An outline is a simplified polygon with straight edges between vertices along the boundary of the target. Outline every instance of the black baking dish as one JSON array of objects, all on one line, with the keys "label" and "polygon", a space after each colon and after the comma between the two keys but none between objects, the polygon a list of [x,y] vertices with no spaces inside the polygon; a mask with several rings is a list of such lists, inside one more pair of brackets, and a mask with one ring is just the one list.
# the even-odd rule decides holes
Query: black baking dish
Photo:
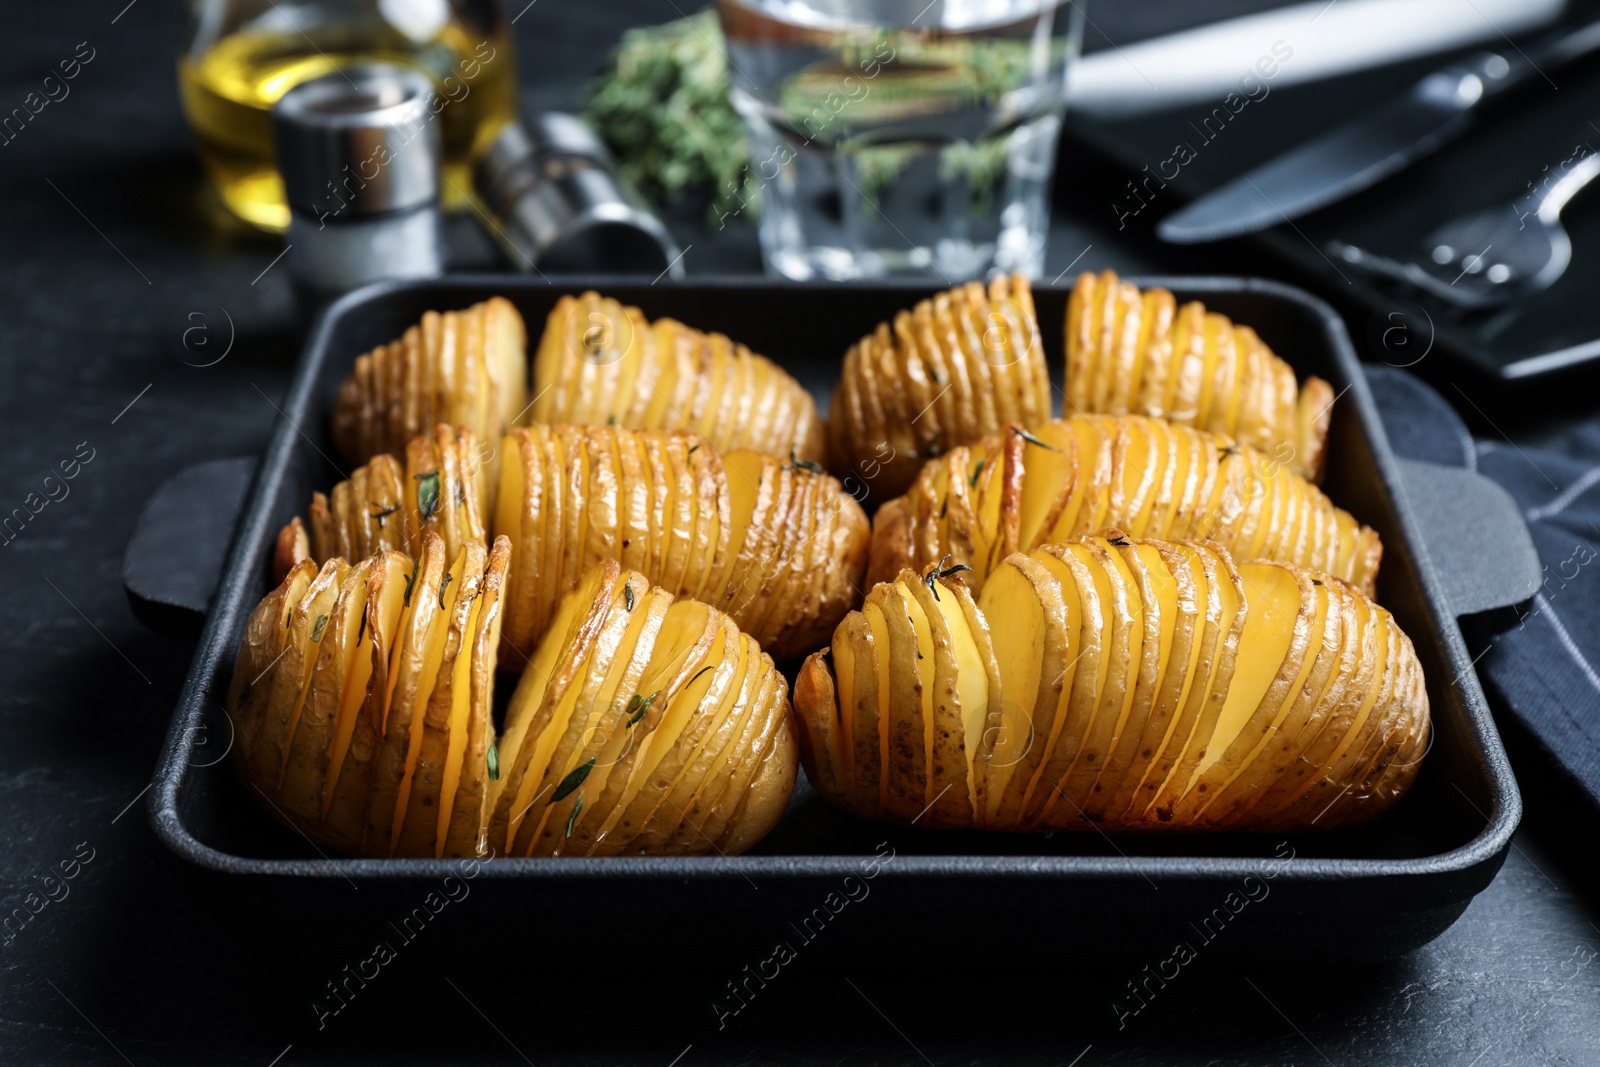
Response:
[{"label": "black baking dish", "polygon": [[[1410,795],[1369,828],[1288,837],[1067,834],[1013,837],[894,829],[855,821],[828,808],[802,781],[790,809],[770,838],[743,857],[493,860],[478,869],[471,901],[455,922],[505,934],[508,915],[560,915],[569,921],[532,923],[543,951],[574,942],[647,957],[678,948],[705,955],[708,923],[732,957],[765,946],[879,856],[872,893],[857,904],[852,936],[820,940],[814,952],[866,959],[883,953],[1116,954],[1171,946],[1177,933],[1252,886],[1249,916],[1219,941],[1219,955],[1341,965],[1395,956],[1432,940],[1455,920],[1498,870],[1521,812],[1518,794],[1455,617],[1528,598],[1539,574],[1524,530],[1493,545],[1463,544],[1460,525],[1426,537],[1432,501],[1464,502],[1487,523],[1520,524],[1507,496],[1477,475],[1396,461],[1379,424],[1368,385],[1339,321],[1326,306],[1293,289],[1258,280],[1147,278],[1250,324],[1303,375],[1320,374],[1337,390],[1326,491],[1384,537],[1385,553],[1377,594],[1412,638],[1427,673],[1437,738]],[[558,295],[594,287],[646,311],[728,333],[780,362],[824,399],[846,347],[881,320],[932,291],[926,284],[807,286],[747,279],[652,285],[603,279],[461,276],[433,282],[372,286],[337,302],[318,320],[249,493],[154,780],[149,809],[154,827],[210,907],[257,935],[292,929],[297,947],[315,942],[311,931],[364,929],[410,910],[460,865],[455,861],[330,858],[256,812],[214,742],[229,729],[220,708],[247,613],[268,590],[270,555],[278,527],[336,479],[326,427],[332,395],[358,353],[398,335],[427,309],[459,308],[498,293],[519,305],[534,341]],[[1067,288],[1043,286],[1035,295],[1056,381]],[[1444,584],[1425,543],[1448,555],[1453,580],[1476,559],[1470,583]],[[1469,606],[1449,593],[1465,587],[1478,593]],[[620,926],[605,920],[620,908],[634,920]],[[432,950],[469,952],[452,937]]]}]

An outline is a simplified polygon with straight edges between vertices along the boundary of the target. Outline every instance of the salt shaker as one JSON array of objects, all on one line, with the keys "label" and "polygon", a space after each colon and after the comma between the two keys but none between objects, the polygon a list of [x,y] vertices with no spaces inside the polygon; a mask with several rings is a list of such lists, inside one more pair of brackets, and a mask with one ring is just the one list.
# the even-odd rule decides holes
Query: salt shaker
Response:
[{"label": "salt shaker", "polygon": [[441,144],[432,81],[420,71],[392,64],[374,63],[349,67],[298,85],[284,94],[272,111],[277,162],[292,215],[285,237],[288,263],[297,282],[323,298],[378,280],[433,277],[443,273],[446,260],[440,205]]}]

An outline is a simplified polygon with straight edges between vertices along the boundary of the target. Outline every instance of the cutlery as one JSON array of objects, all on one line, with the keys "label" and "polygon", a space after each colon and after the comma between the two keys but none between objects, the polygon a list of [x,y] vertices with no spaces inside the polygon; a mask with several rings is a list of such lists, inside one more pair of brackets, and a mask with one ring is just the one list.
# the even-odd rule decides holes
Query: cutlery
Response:
[{"label": "cutlery", "polygon": [[1573,246],[1559,216],[1571,198],[1600,175],[1600,153],[1589,152],[1543,189],[1529,211],[1526,198],[1498,207],[1466,214],[1444,224],[1424,238],[1419,254],[1411,260],[1394,260],[1337,240],[1328,245],[1329,254],[1354,268],[1409,284],[1456,307],[1478,309],[1499,306],[1550,288],[1569,267]]},{"label": "cutlery", "polygon": [[1524,50],[1511,46],[1501,50],[1478,53],[1423,78],[1405,95],[1301,145],[1204,196],[1160,222],[1158,235],[1172,243],[1191,244],[1242,236],[1290,220],[1359,192],[1414,163],[1468,130],[1485,102],[1600,48],[1600,19],[1571,30],[1557,31]]}]

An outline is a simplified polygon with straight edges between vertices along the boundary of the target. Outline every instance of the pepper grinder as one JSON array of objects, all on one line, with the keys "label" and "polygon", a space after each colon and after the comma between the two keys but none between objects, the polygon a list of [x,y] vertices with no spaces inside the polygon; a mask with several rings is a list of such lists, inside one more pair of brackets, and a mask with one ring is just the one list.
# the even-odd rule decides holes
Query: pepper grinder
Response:
[{"label": "pepper grinder", "polygon": [[505,124],[475,166],[475,184],[481,198],[498,222],[493,228],[513,267],[522,271],[593,273],[605,272],[683,275],[679,252],[661,221],[647,210],[616,174],[610,154],[580,118],[566,113],[548,112]]},{"label": "pepper grinder", "polygon": [[349,67],[298,85],[283,95],[272,111],[277,162],[292,216],[285,237],[289,268],[296,281],[318,302],[376,280],[436,277],[444,271],[446,259],[440,204],[441,144],[432,82],[421,72],[394,64],[374,63]]}]

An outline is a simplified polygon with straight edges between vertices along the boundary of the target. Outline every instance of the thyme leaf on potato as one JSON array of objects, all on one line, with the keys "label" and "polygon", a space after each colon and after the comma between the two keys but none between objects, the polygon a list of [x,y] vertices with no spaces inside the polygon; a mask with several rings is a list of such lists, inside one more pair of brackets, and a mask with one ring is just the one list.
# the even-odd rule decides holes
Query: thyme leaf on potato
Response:
[{"label": "thyme leaf on potato", "polygon": [[631,578],[625,582],[624,593],[624,599],[627,610],[631,612],[634,608],[635,601],[633,592],[631,586]]},{"label": "thyme leaf on potato", "polygon": [[548,803],[553,804],[570,795],[579,788],[595,766],[596,758],[592,756],[587,762],[567,774],[560,782]]},{"label": "thyme leaf on potato", "polygon": [[815,474],[827,474],[826,470],[820,465],[812,461],[798,458],[794,449],[792,447],[790,459],[789,469],[802,470]]},{"label": "thyme leaf on potato", "polygon": [[418,493],[419,523],[425,523],[431,518],[438,506],[440,494],[440,473],[437,469],[430,472],[415,475],[414,479],[419,482]]},{"label": "thyme leaf on potato", "polygon": [[947,567],[945,565],[952,555],[948,553],[924,573],[921,579],[933,595],[936,601],[940,600],[937,586],[937,582],[941,579],[947,578],[962,572],[969,572],[973,569],[965,564],[957,564]]},{"label": "thyme leaf on potato", "polygon": [[500,771],[498,753],[496,744],[491,743],[487,752],[487,770],[490,781],[497,781],[500,775]]},{"label": "thyme leaf on potato", "polygon": [[628,703],[625,713],[629,715],[626,726],[631,727],[639,722],[647,712],[650,706],[660,694],[660,689],[647,695],[635,693]]},{"label": "thyme leaf on potato", "polygon": [[1010,428],[1026,442],[1048,450],[1054,452],[1060,453],[1061,449],[1048,444],[1021,426],[1014,425]]},{"label": "thyme leaf on potato", "polygon": [[445,597],[447,588],[452,580],[452,575],[447,571],[442,576],[439,595],[439,606],[440,610],[445,610]]},{"label": "thyme leaf on potato", "polygon": [[577,819],[583,808],[583,797],[580,795],[577,799],[569,815],[565,829],[565,837],[570,838]]},{"label": "thyme leaf on potato", "polygon": [[313,642],[320,642],[329,618],[328,614],[323,614],[317,618],[311,632],[310,640]]}]

